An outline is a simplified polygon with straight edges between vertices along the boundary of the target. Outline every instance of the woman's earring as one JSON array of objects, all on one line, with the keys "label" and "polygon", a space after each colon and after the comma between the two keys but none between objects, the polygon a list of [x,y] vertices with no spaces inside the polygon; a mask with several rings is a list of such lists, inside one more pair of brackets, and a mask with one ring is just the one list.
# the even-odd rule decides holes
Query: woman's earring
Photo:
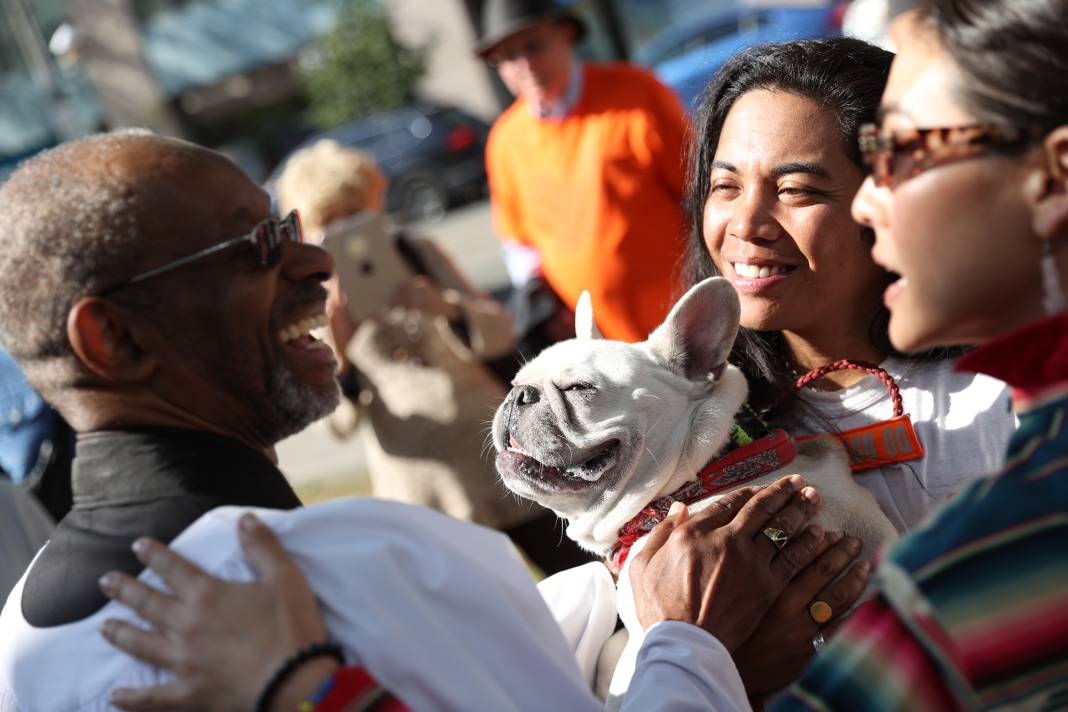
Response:
[{"label": "woman's earring", "polygon": [[1066,301],[1064,292],[1062,288],[1057,263],[1056,255],[1053,249],[1053,238],[1042,240],[1041,273],[1043,296],[1043,306],[1046,314],[1051,316],[1063,312],[1066,308]]}]

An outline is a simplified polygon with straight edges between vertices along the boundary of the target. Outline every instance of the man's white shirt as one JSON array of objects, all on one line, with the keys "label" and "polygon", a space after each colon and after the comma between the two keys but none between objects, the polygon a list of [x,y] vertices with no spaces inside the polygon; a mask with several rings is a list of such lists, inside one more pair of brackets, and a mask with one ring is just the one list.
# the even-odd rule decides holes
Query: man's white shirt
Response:
[{"label": "man's white shirt", "polygon": [[[605,567],[592,563],[545,581],[545,600],[508,539],[499,533],[413,506],[370,499],[345,499],[291,511],[253,510],[277,532],[312,583],[332,637],[344,647],[348,661],[365,666],[385,687],[395,692],[412,710],[598,710],[601,706],[589,691],[598,646],[612,633],[615,618],[604,597],[616,595]],[[169,681],[169,674],[135,661],[109,646],[98,631],[106,617],[137,621],[131,612],[113,602],[81,622],[49,628],[33,628],[23,620],[20,603],[23,583],[19,581],[0,616],[0,711],[50,712],[112,710],[106,698],[115,687],[140,687]],[[728,653],[711,635],[689,624],[665,621],[649,630],[623,710],[748,710],[743,687]],[[237,521],[247,508],[223,507],[206,514],[171,543],[174,549],[213,575],[242,582],[255,579],[237,541]],[[156,575],[145,571],[141,579],[162,587]]]}]

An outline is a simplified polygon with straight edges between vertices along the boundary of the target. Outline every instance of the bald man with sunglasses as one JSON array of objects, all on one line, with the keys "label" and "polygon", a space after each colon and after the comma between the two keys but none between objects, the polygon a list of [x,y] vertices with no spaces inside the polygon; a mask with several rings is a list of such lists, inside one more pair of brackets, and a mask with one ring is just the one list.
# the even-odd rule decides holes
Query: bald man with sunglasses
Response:
[{"label": "bald man with sunglasses", "polygon": [[31,627],[59,630],[96,612],[107,603],[96,581],[109,568],[135,573],[141,570],[129,543],[149,531],[168,542],[209,509],[225,504],[291,509],[301,503],[276,465],[275,443],[332,411],[337,402],[336,363],[329,347],[308,333],[325,322],[325,281],[333,272],[332,260],[323,249],[303,244],[298,215],[272,219],[269,197],[225,157],[193,145],[137,131],[98,136],[60,146],[25,163],[0,188],[0,339],[44,397],[56,406],[78,433],[72,476],[74,503],[10,600]]}]

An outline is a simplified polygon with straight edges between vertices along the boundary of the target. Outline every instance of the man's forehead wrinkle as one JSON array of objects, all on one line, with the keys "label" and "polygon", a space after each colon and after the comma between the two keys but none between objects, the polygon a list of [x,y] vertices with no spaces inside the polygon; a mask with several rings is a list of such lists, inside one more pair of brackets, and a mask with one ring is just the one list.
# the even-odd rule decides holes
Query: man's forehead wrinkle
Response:
[{"label": "man's forehead wrinkle", "polygon": [[262,210],[252,207],[241,182],[248,180],[232,163],[212,154],[190,152],[185,156],[177,156],[172,152],[160,161],[146,163],[135,188],[144,204],[146,222],[167,232],[171,242],[185,243],[190,240],[212,242],[230,238],[232,234],[248,228],[269,214],[269,196],[257,187],[257,191],[262,194]]}]

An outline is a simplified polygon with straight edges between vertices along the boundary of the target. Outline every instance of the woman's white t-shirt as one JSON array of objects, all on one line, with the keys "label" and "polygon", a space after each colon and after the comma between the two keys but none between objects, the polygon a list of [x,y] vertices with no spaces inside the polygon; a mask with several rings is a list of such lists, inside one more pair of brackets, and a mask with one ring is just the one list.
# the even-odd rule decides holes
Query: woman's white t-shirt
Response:
[{"label": "woman's white t-shirt", "polygon": [[[953,371],[954,360],[922,361],[889,358],[879,365],[892,376],[900,389],[905,413],[910,416],[926,455],[922,459],[886,465],[855,474],[857,481],[873,493],[882,509],[901,533],[910,530],[970,481],[993,473],[1001,469],[1010,436],[1016,425],[1010,402],[1010,390],[1004,383],[983,375]],[[868,375],[854,385],[838,391],[803,390],[799,398],[818,411],[824,424],[804,415],[801,423],[785,426],[793,435],[825,431],[828,425],[841,432],[892,418],[893,406],[888,388],[878,377]]]}]

